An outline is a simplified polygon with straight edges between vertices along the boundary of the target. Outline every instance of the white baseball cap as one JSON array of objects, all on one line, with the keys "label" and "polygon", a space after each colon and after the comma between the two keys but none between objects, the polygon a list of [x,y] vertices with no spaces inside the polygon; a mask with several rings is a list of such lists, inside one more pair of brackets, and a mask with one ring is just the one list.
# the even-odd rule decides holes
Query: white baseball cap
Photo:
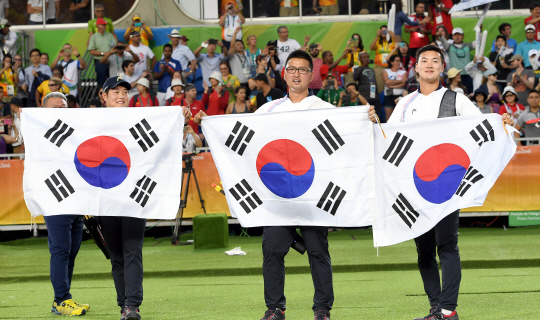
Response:
[{"label": "white baseball cap", "polygon": [[530,51],[529,49],[528,56],[530,57],[534,55],[538,55],[539,51],[536,49],[531,49]]},{"label": "white baseball cap", "polygon": [[146,87],[146,88],[150,89],[150,85],[149,80],[145,78],[143,78],[139,79],[136,83],[136,84],[140,84]]},{"label": "white baseball cap", "polygon": [[530,24],[529,24],[525,26],[525,31],[529,30],[530,29],[536,30],[536,27],[534,25]]},{"label": "white baseball cap", "polygon": [[456,28],[454,28],[452,32],[452,35],[457,34],[464,34],[463,29],[458,27]]},{"label": "white baseball cap", "polygon": [[220,83],[222,80],[222,74],[220,72],[216,71],[214,71],[214,73],[213,71],[209,77],[210,80],[212,78],[218,80]]},{"label": "white baseball cap", "polygon": [[173,79],[171,82],[171,89],[176,86],[181,86],[183,87],[184,85],[181,79]]}]

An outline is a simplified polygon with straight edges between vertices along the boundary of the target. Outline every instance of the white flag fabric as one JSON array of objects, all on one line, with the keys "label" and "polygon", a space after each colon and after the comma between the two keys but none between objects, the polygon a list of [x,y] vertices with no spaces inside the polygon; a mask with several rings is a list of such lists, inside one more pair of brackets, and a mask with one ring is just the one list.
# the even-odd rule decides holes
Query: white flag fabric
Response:
[{"label": "white flag fabric", "polygon": [[26,204],[33,216],[70,214],[100,216],[120,216],[159,219],[175,219],[179,207],[182,169],[183,117],[181,107],[160,107],[154,108],[48,109],[34,108],[25,109],[21,114],[21,126],[26,148],[25,169],[23,179],[23,187]]},{"label": "white flag fabric", "polygon": [[501,116],[496,114],[456,117],[433,120],[382,125],[387,139],[379,129],[375,127],[375,168],[376,172],[378,212],[373,224],[374,245],[378,247],[391,245],[418,237],[433,228],[442,218],[459,209],[482,205],[490,189],[515,153],[517,147],[512,138],[515,129],[506,125],[507,133],[504,128]]},{"label": "white flag fabric", "polygon": [[375,212],[373,137],[372,125],[367,116],[367,106],[271,113],[213,116],[205,118],[201,125],[216,163],[232,215],[237,218],[243,227],[286,225],[331,226],[353,227],[371,225],[372,216]]}]

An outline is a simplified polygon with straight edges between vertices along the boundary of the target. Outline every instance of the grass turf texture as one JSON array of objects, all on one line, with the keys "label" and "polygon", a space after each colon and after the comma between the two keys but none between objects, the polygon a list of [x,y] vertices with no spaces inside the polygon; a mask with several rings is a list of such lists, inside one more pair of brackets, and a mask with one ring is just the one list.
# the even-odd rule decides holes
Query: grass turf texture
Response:
[{"label": "grass turf texture", "polygon": [[[141,310],[144,319],[259,319],[265,310],[263,293],[261,237],[244,238],[230,237],[229,249],[240,245],[247,255],[230,257],[224,254],[225,249],[194,250],[192,246],[171,247],[168,238],[162,240],[146,239],[144,250],[145,297]],[[461,229],[459,244],[464,268],[458,310],[462,319],[478,319],[486,315],[491,319],[538,319],[538,302],[540,298],[540,226],[515,229]],[[330,233],[329,240],[334,269],[335,305],[332,313],[333,319],[409,319],[427,314],[428,304],[416,266],[416,251],[412,241],[389,247],[379,248],[379,258],[372,246],[371,230],[346,230]],[[49,311],[53,295],[48,274],[49,256],[46,239],[29,239],[0,244],[0,319],[55,318]],[[72,293],[77,302],[90,303],[91,309],[85,317],[95,319],[118,319],[119,315],[109,262],[90,239],[83,243],[76,262]],[[292,250],[286,258],[287,272],[286,285],[287,319],[310,319],[313,290],[307,258]],[[189,239],[192,235],[183,235],[182,241]]]}]

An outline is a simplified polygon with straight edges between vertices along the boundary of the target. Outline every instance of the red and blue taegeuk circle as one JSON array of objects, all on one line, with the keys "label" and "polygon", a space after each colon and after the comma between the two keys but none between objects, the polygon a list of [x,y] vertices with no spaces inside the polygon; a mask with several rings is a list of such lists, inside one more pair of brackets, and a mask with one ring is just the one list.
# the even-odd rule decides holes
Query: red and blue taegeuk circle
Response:
[{"label": "red and blue taegeuk circle", "polygon": [[468,154],[460,147],[454,144],[444,143],[432,147],[425,151],[417,160],[413,170],[414,182],[419,194],[426,200],[435,204],[440,204],[449,200],[457,190],[470,164],[470,160]]},{"label": "red and blue taegeuk circle", "polygon": [[300,144],[294,141],[286,139],[279,139],[268,143],[261,149],[257,157],[256,164],[257,171],[264,185],[271,191],[278,196],[286,199],[296,198],[304,194],[311,186],[313,182],[315,174],[315,167],[314,162],[309,152]]},{"label": "red and blue taegeuk circle", "polygon": [[126,178],[130,170],[131,164],[130,155],[124,144],[119,140],[115,138],[107,136],[98,136],[85,141],[79,145],[75,153],[74,162],[77,170],[80,175],[88,184],[105,189],[109,189],[120,185]]}]

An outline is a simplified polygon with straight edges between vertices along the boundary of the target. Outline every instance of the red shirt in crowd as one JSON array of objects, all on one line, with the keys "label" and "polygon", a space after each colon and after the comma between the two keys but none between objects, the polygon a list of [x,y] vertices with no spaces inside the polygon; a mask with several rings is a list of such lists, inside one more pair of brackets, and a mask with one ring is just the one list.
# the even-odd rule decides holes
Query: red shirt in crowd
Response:
[{"label": "red shirt in crowd", "polygon": [[314,89],[321,89],[322,87],[322,80],[320,72],[320,69],[323,64],[323,62],[322,58],[316,58],[314,59],[313,60],[313,78],[311,82],[310,83],[309,88]]},{"label": "red shirt in crowd", "polygon": [[[428,34],[418,32],[414,31],[415,32],[410,32],[410,36],[409,47],[413,49],[422,47],[429,44],[429,38]],[[431,30],[432,28],[431,23],[426,23],[428,24],[423,24],[418,26],[419,30]],[[418,21],[424,18],[423,16],[419,17],[415,14],[416,15],[410,15],[409,18],[412,21]],[[405,30],[410,31],[413,27],[405,25]]]},{"label": "red shirt in crowd", "polygon": [[401,57],[402,61],[402,65],[403,69],[407,71],[407,77],[409,76],[409,72],[411,71],[414,66],[416,62],[416,60],[414,57],[410,56],[403,56]]},{"label": "red shirt in crowd", "polygon": [[[159,102],[156,97],[154,97],[149,94],[147,94],[146,98],[139,94],[137,94],[130,99],[128,107],[150,107],[159,106]],[[152,100],[151,98],[153,98],[153,102]]]},{"label": "red shirt in crowd", "polygon": [[204,106],[206,106],[206,115],[216,115],[225,114],[225,111],[228,105],[229,98],[229,94],[227,90],[223,89],[221,99],[214,89],[210,94],[204,93],[201,101]]},{"label": "red shirt in crowd", "polygon": [[[346,65],[339,65],[341,66],[337,66],[329,72],[336,78],[338,82],[338,86],[342,87],[341,74],[345,74],[348,73],[348,66]],[[321,79],[325,80],[328,75],[329,71],[329,65],[324,64],[320,67],[320,71]]]},{"label": "red shirt in crowd", "polygon": [[[525,107],[523,105],[518,103],[514,103],[513,105],[507,104],[509,103],[505,103],[499,107],[499,114],[502,115],[505,113],[507,113],[510,115],[512,115],[518,111],[525,111]],[[507,109],[510,108],[511,112]]]},{"label": "red shirt in crowd", "polygon": [[[540,42],[540,22],[536,22],[534,25],[536,29],[536,33],[535,40]],[[531,23],[528,22],[534,18],[531,16],[528,17],[524,19],[525,26]]]},{"label": "red shirt in crowd", "polygon": [[[437,26],[444,25],[447,30],[449,34],[452,34],[453,27],[451,19],[451,15],[441,11],[438,7],[434,5],[430,5],[430,10],[432,14],[433,18],[432,23],[432,35],[435,35],[437,31]],[[444,7],[449,9],[453,7],[453,0],[441,0]]]},{"label": "red shirt in crowd", "polygon": [[[167,101],[167,106],[184,106],[189,107],[190,111],[194,117],[199,111],[204,111],[204,106],[202,102],[197,100],[195,100],[190,104],[188,104],[185,100],[183,96],[179,98],[172,96],[173,101],[169,104],[169,98]],[[195,133],[199,133],[199,125],[198,125],[191,119],[188,124],[192,127],[195,132]]]}]

